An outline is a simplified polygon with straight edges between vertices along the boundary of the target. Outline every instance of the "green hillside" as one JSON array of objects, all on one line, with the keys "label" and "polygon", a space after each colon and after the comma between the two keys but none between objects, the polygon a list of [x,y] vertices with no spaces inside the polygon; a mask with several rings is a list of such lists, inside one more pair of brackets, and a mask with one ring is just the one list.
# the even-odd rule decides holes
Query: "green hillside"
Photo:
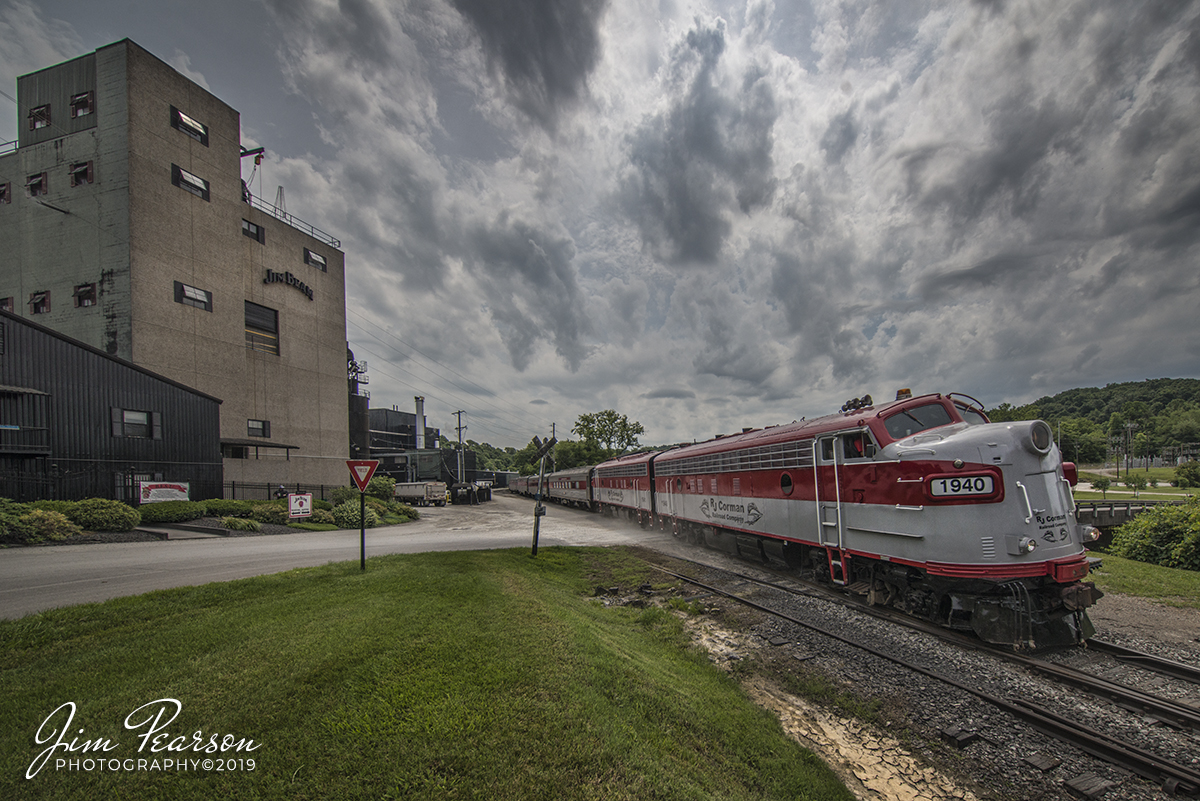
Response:
[{"label": "green hillside", "polygon": [[1135,458],[1176,453],[1185,445],[1200,442],[1200,380],[1160,378],[1137,382],[1115,383],[1100,387],[1070,389],[1053,396],[1046,396],[1019,408],[1005,402],[986,413],[995,422],[1039,418],[1051,423],[1060,439],[1060,445],[1066,457],[1080,462],[1093,463],[1103,461],[1108,450],[1127,451]]}]

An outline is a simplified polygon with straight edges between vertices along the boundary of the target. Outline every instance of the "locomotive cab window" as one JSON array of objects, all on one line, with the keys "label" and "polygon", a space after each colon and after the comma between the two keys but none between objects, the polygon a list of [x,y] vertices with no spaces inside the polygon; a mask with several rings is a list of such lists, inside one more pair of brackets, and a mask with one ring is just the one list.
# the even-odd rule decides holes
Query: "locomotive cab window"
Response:
[{"label": "locomotive cab window", "polygon": [[876,447],[869,433],[862,431],[841,435],[843,451],[843,455],[846,460],[866,459],[873,458],[876,452]]},{"label": "locomotive cab window", "polygon": [[956,402],[955,406],[960,415],[966,423],[973,425],[984,424],[988,422],[985,416],[976,409],[964,405]]},{"label": "locomotive cab window", "polygon": [[894,439],[902,439],[922,431],[952,424],[953,422],[944,406],[937,403],[933,403],[904,410],[887,418],[884,422],[887,431]]}]

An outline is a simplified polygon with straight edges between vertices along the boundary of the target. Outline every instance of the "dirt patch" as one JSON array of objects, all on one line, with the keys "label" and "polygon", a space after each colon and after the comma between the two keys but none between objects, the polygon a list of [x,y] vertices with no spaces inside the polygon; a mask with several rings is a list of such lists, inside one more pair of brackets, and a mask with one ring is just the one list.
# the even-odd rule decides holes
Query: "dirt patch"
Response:
[{"label": "dirt patch", "polygon": [[[756,704],[774,713],[789,736],[824,760],[860,801],[977,801],[978,797],[908,751],[900,742],[873,726],[837,716],[810,702],[786,692],[763,676],[755,675],[743,681],[743,686]],[[723,628],[710,619],[683,617],[695,643],[705,649],[714,663],[728,671],[733,671],[737,664],[750,657],[759,645],[740,634]]]},{"label": "dirt patch", "polygon": [[1099,602],[1087,611],[1096,629],[1098,637],[1117,634],[1156,640],[1168,644],[1193,646],[1200,641],[1200,611],[1193,608],[1172,607],[1134,596],[1107,593]]}]

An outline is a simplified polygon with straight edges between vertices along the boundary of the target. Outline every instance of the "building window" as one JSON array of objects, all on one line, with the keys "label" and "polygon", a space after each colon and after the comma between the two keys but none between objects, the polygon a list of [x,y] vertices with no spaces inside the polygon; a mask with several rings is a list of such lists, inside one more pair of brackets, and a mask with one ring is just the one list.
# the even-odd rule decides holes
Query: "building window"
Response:
[{"label": "building window", "polygon": [[70,165],[71,186],[74,187],[93,183],[93,162],[89,160],[90,161],[74,163]]},{"label": "building window", "polygon": [[161,413],[112,407],[111,411],[112,431],[112,436],[124,438],[138,438],[162,440],[162,428]]},{"label": "building window", "polygon": [[70,102],[71,117],[76,118],[92,114],[94,111],[94,90],[72,95]]},{"label": "building window", "polygon": [[243,234],[261,243],[265,244],[265,229],[261,226],[250,222],[250,221],[243,219],[242,224],[242,228]]},{"label": "building window", "polygon": [[6,182],[7,183],[0,183],[0,204],[7,204],[11,203],[11,184]]},{"label": "building window", "polygon": [[48,127],[51,123],[51,108],[50,104],[46,104],[31,109],[29,116],[29,130],[33,131]]},{"label": "building window", "polygon": [[0,310],[2,310],[10,313],[14,313],[14,298],[11,296],[0,299]]},{"label": "building window", "polygon": [[278,311],[245,300],[245,332],[247,348],[253,350],[275,355],[279,355],[278,319]]},{"label": "building window", "polygon": [[327,271],[327,263],[325,257],[306,248],[304,250],[304,260],[306,264],[311,265],[323,271]]},{"label": "building window", "polygon": [[248,422],[248,436],[255,437],[270,438],[270,421],[249,419]]},{"label": "building window", "polygon": [[172,105],[170,109],[171,117],[171,126],[199,142],[204,146],[208,147],[208,127],[196,120],[185,114]]},{"label": "building window", "polygon": [[212,312],[212,292],[200,289],[175,281],[174,286],[175,302],[202,309],[208,312]]},{"label": "building window", "polygon": [[50,291],[38,291],[30,294],[29,303],[30,314],[40,314],[49,313],[51,308],[50,303]]},{"label": "building window", "polygon": [[249,446],[242,446],[226,444],[222,444],[222,457],[228,459],[249,459]]},{"label": "building window", "polygon": [[74,304],[76,308],[96,306],[97,297],[96,283],[87,283],[89,284],[77,285],[74,289]]},{"label": "building window", "polygon": [[181,168],[177,165],[172,164],[172,184],[208,201],[210,200],[209,182]]},{"label": "building window", "polygon": [[48,175],[45,171],[28,177],[26,186],[30,196],[35,197],[48,194]]}]

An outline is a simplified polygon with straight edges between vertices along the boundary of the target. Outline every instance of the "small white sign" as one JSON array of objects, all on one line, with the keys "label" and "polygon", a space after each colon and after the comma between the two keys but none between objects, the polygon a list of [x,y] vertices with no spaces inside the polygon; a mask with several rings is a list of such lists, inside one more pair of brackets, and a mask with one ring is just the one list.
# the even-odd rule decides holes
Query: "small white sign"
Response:
[{"label": "small white sign", "polygon": [[189,500],[189,482],[139,482],[139,497],[142,504],[155,502],[185,500]]},{"label": "small white sign", "polygon": [[312,493],[306,494],[288,494],[289,510],[289,518],[292,519],[308,517],[312,516]]}]

